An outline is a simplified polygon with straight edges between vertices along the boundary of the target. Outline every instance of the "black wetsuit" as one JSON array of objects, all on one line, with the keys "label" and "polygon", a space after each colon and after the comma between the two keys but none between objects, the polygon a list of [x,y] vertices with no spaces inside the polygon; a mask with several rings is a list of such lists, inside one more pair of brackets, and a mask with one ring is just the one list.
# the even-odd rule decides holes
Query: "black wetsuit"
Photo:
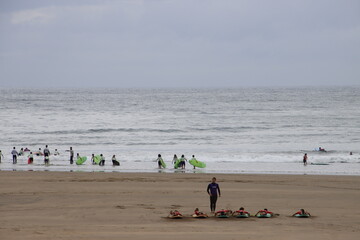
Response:
[{"label": "black wetsuit", "polygon": [[209,193],[210,195],[210,208],[212,212],[215,212],[217,199],[218,198],[218,194],[221,195],[220,190],[220,188],[218,184],[216,183],[210,183],[207,188],[208,195]]}]

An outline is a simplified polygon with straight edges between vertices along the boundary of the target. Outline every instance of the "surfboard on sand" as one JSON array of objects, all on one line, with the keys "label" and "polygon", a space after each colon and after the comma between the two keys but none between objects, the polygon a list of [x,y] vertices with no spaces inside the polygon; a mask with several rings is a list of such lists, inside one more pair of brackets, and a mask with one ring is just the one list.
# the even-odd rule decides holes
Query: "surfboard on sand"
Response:
[{"label": "surfboard on sand", "polygon": [[82,165],[87,159],[87,157],[80,157],[76,160],[76,164],[78,165]]},{"label": "surfboard on sand", "polygon": [[301,218],[308,218],[311,216],[308,214],[295,214],[294,217]]},{"label": "surfboard on sand", "polygon": [[206,166],[207,165],[203,162],[199,161],[194,158],[193,157],[190,161],[189,159],[189,163],[193,166],[200,168],[205,168]]},{"label": "surfboard on sand", "polygon": [[256,217],[261,218],[270,218],[273,216],[269,213],[265,213],[267,214],[257,214]]},{"label": "surfboard on sand", "polygon": [[206,214],[200,214],[196,215],[198,214],[193,214],[192,217],[195,218],[208,218],[208,215]]}]

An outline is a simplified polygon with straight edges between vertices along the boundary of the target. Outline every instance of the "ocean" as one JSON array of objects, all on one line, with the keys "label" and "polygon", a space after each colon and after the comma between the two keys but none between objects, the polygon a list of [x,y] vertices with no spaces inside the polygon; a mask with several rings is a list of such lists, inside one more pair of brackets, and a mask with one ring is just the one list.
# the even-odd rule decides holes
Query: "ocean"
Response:
[{"label": "ocean", "polygon": [[[180,157],[183,153],[188,160],[194,154],[198,160],[207,163],[207,168],[194,170],[188,163],[184,172],[231,173],[318,174],[351,175],[360,175],[360,87],[334,87],[332,88],[245,88],[223,89],[35,89],[0,89],[0,148],[4,156],[0,165],[0,170],[68,171],[165,172],[180,172],[173,169],[171,162],[174,154]],[[60,156],[50,156],[50,166],[44,166],[42,157],[36,157],[34,165],[28,165],[26,156],[19,157],[18,164],[13,165],[10,152],[14,146],[18,149],[27,147],[33,151],[44,147],[47,143],[51,152],[58,148]],[[68,149],[71,145],[75,152],[90,159],[91,154],[103,154],[107,160],[104,167],[92,165],[89,160],[83,165],[70,165]],[[158,153],[162,155],[169,168],[158,171],[156,160]],[[121,167],[113,167],[110,162],[113,154],[121,162]],[[304,153],[308,153],[308,166],[303,166],[302,159]],[[320,147],[325,148],[327,152],[315,151]],[[310,165],[316,163],[329,165]]]}]

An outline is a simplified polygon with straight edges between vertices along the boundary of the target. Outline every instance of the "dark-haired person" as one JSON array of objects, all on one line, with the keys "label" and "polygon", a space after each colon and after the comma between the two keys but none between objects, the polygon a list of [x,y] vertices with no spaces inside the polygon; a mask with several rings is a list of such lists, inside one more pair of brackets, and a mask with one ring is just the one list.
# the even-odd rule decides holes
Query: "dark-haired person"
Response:
[{"label": "dark-haired person", "polygon": [[13,149],[11,153],[13,158],[13,164],[16,164],[17,162],[17,160],[18,152],[17,152],[15,147],[13,147]]},{"label": "dark-haired person", "polygon": [[303,157],[303,163],[305,167],[307,165],[307,161],[308,157],[306,152]]},{"label": "dark-haired person", "polygon": [[158,168],[161,169],[162,168],[162,164],[163,158],[162,160],[161,154],[158,154],[157,162],[158,164]]},{"label": "dark-haired person", "polygon": [[183,154],[180,159],[180,167],[183,169],[185,169],[185,161],[187,161],[187,160]]},{"label": "dark-haired person", "polygon": [[216,179],[214,176],[212,179],[212,182],[208,185],[207,190],[208,195],[209,193],[210,199],[210,208],[212,213],[214,213],[216,209],[216,204],[218,196],[221,197],[221,194],[219,184],[216,183]]}]

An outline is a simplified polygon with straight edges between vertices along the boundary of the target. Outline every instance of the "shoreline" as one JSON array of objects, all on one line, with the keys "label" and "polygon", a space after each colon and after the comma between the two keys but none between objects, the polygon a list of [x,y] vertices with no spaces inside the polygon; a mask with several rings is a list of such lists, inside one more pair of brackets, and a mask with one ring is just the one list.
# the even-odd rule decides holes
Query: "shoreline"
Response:
[{"label": "shoreline", "polygon": [[[301,239],[306,237],[313,239],[356,239],[360,232],[360,216],[354,213],[360,198],[360,176],[350,176],[247,174],[186,174],[158,173],[50,172],[0,171],[0,211],[2,212],[0,238],[5,239],[97,239],[101,238],[112,239],[126,238],[137,239],[184,239],[217,239],[223,236],[227,238],[265,239]],[[250,218],[245,220],[212,218],[201,220],[190,219],[170,220],[166,218],[170,210],[176,209],[188,216],[197,206],[202,211],[209,213],[209,199],[206,193],[206,187],[213,176],[217,177],[223,195],[218,200],[217,209],[227,208],[236,211],[241,205],[253,215],[259,209],[267,208],[280,216],[272,219],[264,219]],[[291,218],[290,215],[302,208],[311,213],[313,217],[306,219]]]}]

